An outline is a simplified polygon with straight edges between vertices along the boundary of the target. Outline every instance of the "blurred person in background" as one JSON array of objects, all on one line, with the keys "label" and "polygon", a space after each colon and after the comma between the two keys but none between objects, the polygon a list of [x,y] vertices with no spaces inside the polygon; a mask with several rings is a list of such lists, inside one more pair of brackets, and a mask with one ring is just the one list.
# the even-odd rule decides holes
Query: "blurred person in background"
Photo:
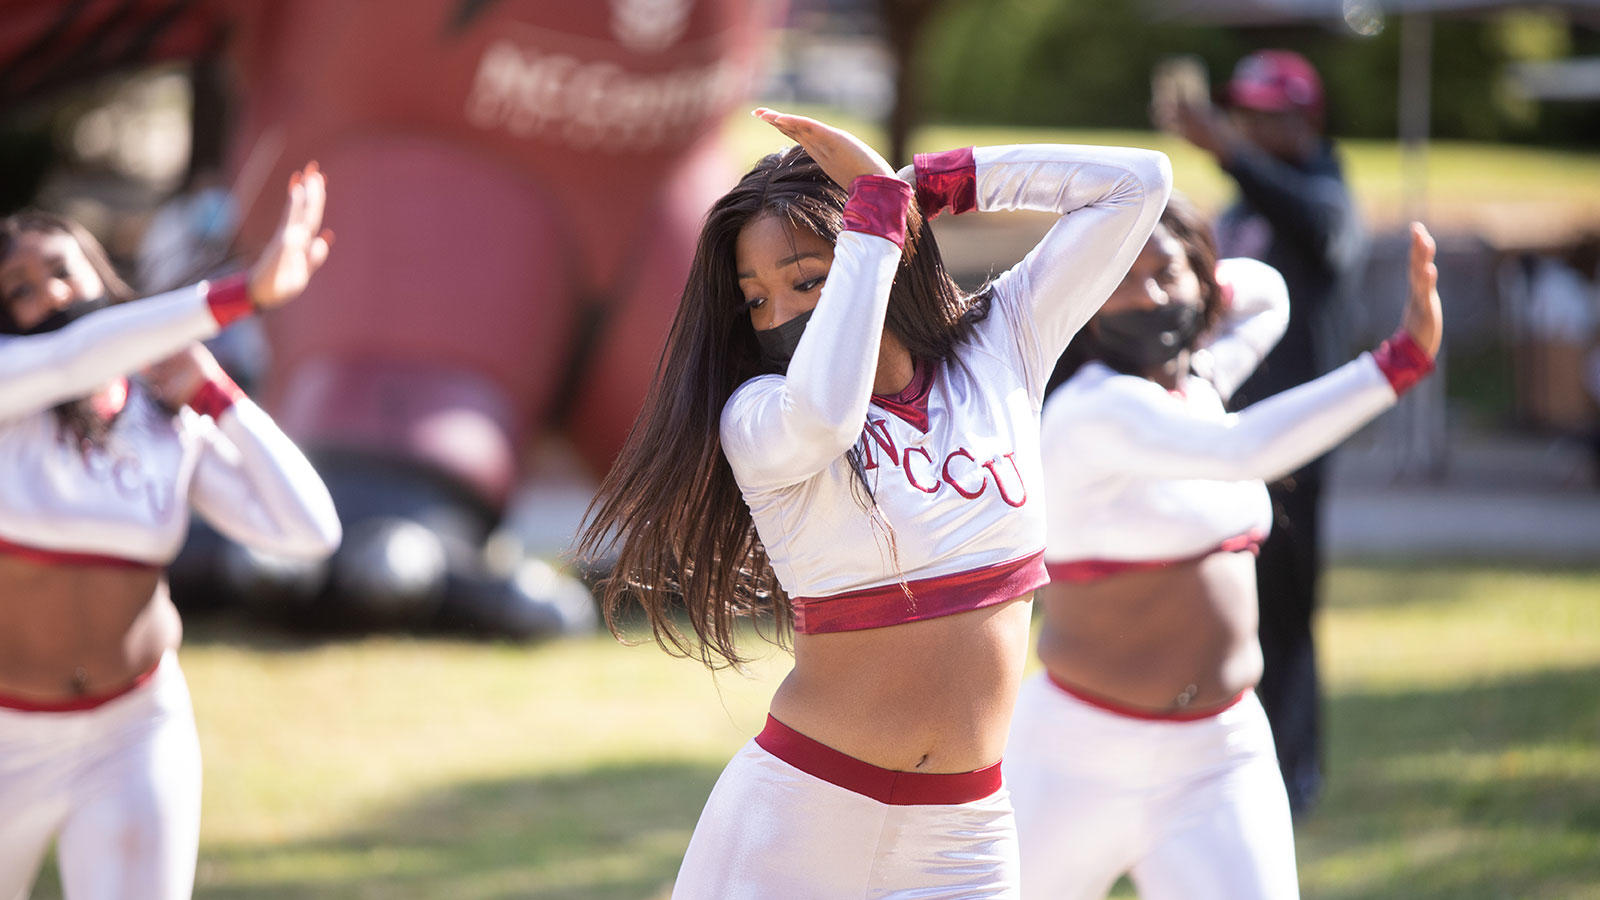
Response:
[{"label": "blurred person in background", "polygon": [[[674,889],[677,898],[838,897],[1017,898],[1016,830],[999,763],[1027,649],[1032,591],[1045,583],[1037,416],[1054,359],[1117,283],[1155,224],[1171,185],[1166,157],[1146,150],[1042,145],[973,148],[921,156],[898,178],[878,153],[847,133],[806,118],[759,110],[759,115],[801,146],[763,158],[709,213],[650,397],[599,496],[579,546],[593,556],[621,547],[603,598],[613,630],[630,604],[642,604],[661,646],[712,665],[739,663],[735,625],[749,617],[793,636],[794,666],[774,696],[766,726],[724,769],[695,828]],[[1027,257],[975,295],[962,294],[946,272],[925,220],[948,207],[955,212],[1030,209],[1060,216]]]},{"label": "blurred person in background", "polygon": [[1210,229],[1188,203],[1174,198],[1126,277],[1070,346],[1052,382],[1064,381],[1046,400],[1041,428],[1050,584],[1038,593],[1045,616],[1037,649],[1046,671],[1022,685],[1004,770],[1014,798],[1026,896],[1080,900],[1103,898],[1120,875],[1129,873],[1144,900],[1283,900],[1298,895],[1291,816],[1266,717],[1253,689],[1262,675],[1253,551],[1274,526],[1265,483],[1325,452],[1384,411],[1431,369],[1443,328],[1431,239],[1421,225],[1413,225],[1409,299],[1400,329],[1382,347],[1320,377],[1229,414],[1223,405],[1283,334],[1291,313],[1283,279],[1267,265],[1246,258],[1218,261]]},{"label": "blurred person in background", "polygon": [[[1338,316],[1364,259],[1365,237],[1332,143],[1324,135],[1325,103],[1320,77],[1306,59],[1292,52],[1267,49],[1240,60],[1227,87],[1228,115],[1212,107],[1207,99],[1179,104],[1168,126],[1211,155],[1236,184],[1240,195],[1217,224],[1217,244],[1222,256],[1259,259],[1279,271],[1288,287],[1292,313],[1283,338],[1232,398],[1236,409],[1313,379],[1345,351],[1332,349]],[[1320,456],[1270,485],[1275,525],[1257,560],[1261,646],[1265,664],[1258,690],[1272,728],[1291,805],[1298,815],[1312,808],[1321,789],[1320,694],[1312,629],[1322,565],[1318,526],[1324,467]]]},{"label": "blurred person in background", "polygon": [[329,494],[300,450],[224,374],[199,342],[254,310],[278,307],[297,296],[329,253],[329,234],[321,231],[325,182],[313,163],[293,177],[280,226],[248,274],[135,300],[96,240],[74,222],[43,213],[20,213],[0,222],[0,855],[0,899],[24,898],[53,839],[66,898],[184,898],[192,890],[199,830],[201,766],[192,710],[176,654],[183,629],[162,575],[183,540],[191,506],[224,533],[247,545],[294,558],[325,559],[338,545],[341,529]]}]

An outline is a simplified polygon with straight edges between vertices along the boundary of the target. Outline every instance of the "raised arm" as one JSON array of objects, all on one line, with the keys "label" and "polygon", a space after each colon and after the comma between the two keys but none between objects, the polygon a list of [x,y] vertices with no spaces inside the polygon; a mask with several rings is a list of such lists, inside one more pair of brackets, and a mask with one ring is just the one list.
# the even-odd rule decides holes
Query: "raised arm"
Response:
[{"label": "raised arm", "polygon": [[957,214],[968,211],[1031,210],[1059,213],[1061,217],[1024,259],[993,282],[996,299],[1012,308],[1025,322],[1015,323],[1031,382],[1041,387],[1065,345],[1102,304],[1126,272],[1158,221],[1171,189],[1171,166],[1163,153],[1141,149],[1061,145],[1014,145],[973,148],[917,156],[914,169],[918,200],[924,215],[931,217],[948,208]]},{"label": "raised arm", "polygon": [[1432,369],[1442,333],[1442,314],[1436,283],[1433,240],[1420,224],[1413,225],[1410,270],[1410,296],[1399,331],[1379,348],[1316,379],[1273,396],[1220,420],[1192,413],[1154,382],[1129,376],[1112,376],[1090,396],[1064,396],[1046,407],[1042,443],[1053,452],[1103,470],[1163,479],[1194,478],[1222,480],[1273,479],[1293,470],[1330,449],[1387,408]]},{"label": "raised arm", "polygon": [[1219,262],[1216,275],[1224,291],[1224,310],[1220,319],[1193,355],[1191,366],[1195,373],[1211,382],[1225,402],[1250,375],[1282,337],[1290,318],[1290,301],[1285,283],[1278,271],[1263,263],[1248,259],[1227,259]]},{"label": "raised arm", "polygon": [[274,308],[300,295],[313,272],[327,259],[332,234],[320,228],[326,199],[325,180],[314,162],[290,176],[283,216],[274,234],[249,273],[209,285],[204,283],[91,313],[59,331],[0,339],[0,418],[9,418],[46,409],[62,401],[87,394],[104,383],[176,353],[192,343],[213,336],[222,327],[256,309]]},{"label": "raised arm", "polygon": [[242,276],[212,285],[204,283],[92,313],[60,330],[43,334],[0,338],[0,418],[12,418],[50,408],[58,403],[88,394],[111,379],[127,375],[192,343],[213,336],[223,326],[249,313],[252,309]]},{"label": "raised arm", "polygon": [[723,410],[721,425],[723,449],[742,488],[767,489],[796,483],[816,474],[844,454],[861,435],[874,379],[890,290],[900,257],[911,189],[893,177],[868,175],[856,178],[844,211],[845,227],[837,239],[834,258],[815,309],[784,376],[764,376],[740,386]]}]

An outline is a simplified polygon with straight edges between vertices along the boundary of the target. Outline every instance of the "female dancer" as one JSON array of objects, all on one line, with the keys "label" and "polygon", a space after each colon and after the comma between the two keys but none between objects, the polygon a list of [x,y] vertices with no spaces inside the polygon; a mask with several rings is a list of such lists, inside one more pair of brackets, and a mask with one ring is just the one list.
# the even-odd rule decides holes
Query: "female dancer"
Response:
[{"label": "female dancer", "polygon": [[1287,324],[1288,302],[1282,279],[1269,267],[1247,259],[1217,262],[1209,230],[1188,206],[1175,198],[1124,280],[1069,350],[1063,366],[1089,358],[1048,400],[1043,416],[1050,586],[1040,593],[1045,614],[1038,650],[1047,672],[1023,685],[1007,753],[1005,776],[1015,798],[1026,895],[1053,898],[1099,898],[1127,871],[1144,898],[1283,898],[1297,896],[1291,819],[1264,712],[1251,690],[1261,672],[1252,549],[1271,527],[1271,511],[1263,483],[1323,453],[1384,410],[1432,367],[1442,327],[1431,239],[1421,225],[1413,225],[1409,300],[1401,330],[1374,353],[1230,416],[1222,404],[1274,344]]},{"label": "female dancer", "polygon": [[[197,342],[253,309],[275,307],[297,296],[328,253],[328,233],[319,234],[325,193],[314,163],[291,179],[287,209],[274,238],[248,275],[132,301],[97,242],[76,224],[41,213],[20,214],[0,222],[0,400],[0,859],[0,899],[24,898],[52,837],[67,898],[187,898],[192,887],[199,827],[199,750],[187,688],[174,656],[182,626],[163,584],[162,570],[183,541],[190,504],[228,536],[273,553],[314,558],[332,553],[340,535],[331,500],[308,462],[263,412],[239,392]],[[147,366],[140,382],[125,376]]]},{"label": "female dancer", "polygon": [[[1108,294],[1152,229],[1170,186],[1166,157],[1149,151],[1059,146],[995,147],[918,156],[913,187],[896,178],[880,156],[851,135],[810,119],[758,109],[757,114],[801,146],[761,160],[709,213],[666,349],[660,377],[600,497],[581,545],[588,555],[620,542],[619,563],[603,595],[610,620],[629,602],[642,602],[662,645],[708,662],[739,662],[733,631],[737,618],[772,613],[780,630],[793,623],[795,666],[774,697],[766,728],[728,765],[706,805],[677,878],[676,897],[1015,897],[1015,831],[998,764],[1027,644],[1031,592],[1045,581],[1037,417],[1046,379],[1061,348]],[[1030,208],[1062,215],[1039,245],[977,297],[962,296],[948,276],[922,219],[950,206],[956,211]],[[673,624],[680,603],[695,634],[691,639]]]}]

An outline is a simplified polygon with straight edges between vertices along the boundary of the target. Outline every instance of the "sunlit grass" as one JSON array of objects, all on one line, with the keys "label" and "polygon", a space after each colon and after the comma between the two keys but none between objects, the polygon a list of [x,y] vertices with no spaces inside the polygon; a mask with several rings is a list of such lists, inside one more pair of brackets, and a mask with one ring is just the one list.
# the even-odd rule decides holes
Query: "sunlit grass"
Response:
[{"label": "sunlit grass", "polygon": [[[712,782],[729,756],[760,727],[770,693],[788,666],[784,655],[769,653],[745,675],[712,676],[695,663],[669,658],[653,646],[623,647],[602,637],[533,647],[381,637],[339,642],[305,641],[229,618],[194,623],[182,658],[195,698],[205,759],[204,822],[197,896],[204,898],[646,898],[663,896]],[[1328,575],[1320,641],[1328,691],[1328,783],[1324,803],[1297,833],[1301,876],[1307,898],[1560,898],[1600,896],[1600,572],[1533,572],[1510,568],[1434,567],[1339,567]],[[45,877],[35,897],[58,897],[54,876]]]}]

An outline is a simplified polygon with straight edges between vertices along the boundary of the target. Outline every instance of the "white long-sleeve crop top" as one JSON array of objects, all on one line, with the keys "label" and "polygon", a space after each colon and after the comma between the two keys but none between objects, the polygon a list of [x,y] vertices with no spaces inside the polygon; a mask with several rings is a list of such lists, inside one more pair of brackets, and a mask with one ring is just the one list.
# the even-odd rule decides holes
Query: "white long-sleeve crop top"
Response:
[{"label": "white long-sleeve crop top", "polygon": [[185,536],[191,505],[227,536],[258,549],[286,556],[315,557],[332,553],[341,535],[329,494],[307,460],[264,412],[229,384],[206,384],[189,407],[172,414],[137,386],[129,391],[102,447],[83,447],[61,428],[50,407],[86,394],[216,333],[220,326],[250,310],[238,281],[210,287],[204,284],[122,304],[91,314],[57,331],[39,335],[0,337],[0,552],[56,563],[145,567],[162,567],[175,556]]},{"label": "white long-sleeve crop top", "polygon": [[1117,373],[1099,362],[1088,363],[1049,397],[1041,420],[1047,506],[1047,564],[1053,581],[1085,581],[1131,568],[1147,568],[1223,550],[1243,549],[1267,535],[1273,517],[1264,481],[1279,478],[1325,452],[1395,403],[1398,393],[1431,368],[1431,362],[1402,332],[1375,353],[1367,353],[1319,378],[1229,414],[1223,404],[1272,348],[1288,323],[1289,304],[1283,280],[1274,269],[1253,260],[1222,260],[1217,274],[1232,300],[1213,334],[1192,357],[1192,373],[1175,392],[1143,377]]},{"label": "white long-sleeve crop top", "polygon": [[[794,601],[796,630],[811,633],[879,627],[954,613],[1021,597],[1044,583],[1044,517],[1038,429],[1043,387],[1059,353],[1120,280],[1154,227],[1170,191],[1170,170],[1163,154],[1133,149],[1039,145],[980,148],[918,157],[913,176],[922,212],[1025,209],[1054,211],[1062,216],[1022,261],[992,282],[989,314],[947,361],[919,361],[913,383],[896,398],[871,394],[890,289],[901,251],[897,238],[911,191],[889,179],[858,179],[823,292],[785,375],[758,376],[738,388],[723,409],[721,443],[781,585]],[[859,446],[876,503],[863,506],[846,452]]]}]

